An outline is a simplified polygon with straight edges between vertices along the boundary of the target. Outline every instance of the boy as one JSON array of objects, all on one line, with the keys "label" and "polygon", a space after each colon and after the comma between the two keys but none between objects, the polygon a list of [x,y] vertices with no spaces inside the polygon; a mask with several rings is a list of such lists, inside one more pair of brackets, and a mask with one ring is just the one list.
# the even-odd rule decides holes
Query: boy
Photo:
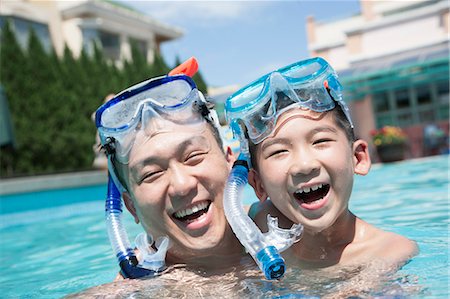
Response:
[{"label": "boy", "polygon": [[240,134],[242,144],[248,142],[252,168],[249,173],[249,181],[261,202],[253,219],[265,231],[265,218],[268,213],[279,218],[282,225],[288,227],[293,223],[301,223],[304,228],[302,239],[284,253],[288,265],[297,265],[303,268],[321,268],[334,265],[345,266],[367,264],[378,260],[384,267],[401,266],[418,251],[416,243],[396,234],[380,230],[357,217],[347,208],[353,184],[353,174],[366,175],[371,165],[367,142],[354,138],[353,126],[348,109],[342,99],[341,87],[333,69],[322,58],[313,58],[293,64],[266,75],[240,90],[227,100],[227,116],[234,131]]}]

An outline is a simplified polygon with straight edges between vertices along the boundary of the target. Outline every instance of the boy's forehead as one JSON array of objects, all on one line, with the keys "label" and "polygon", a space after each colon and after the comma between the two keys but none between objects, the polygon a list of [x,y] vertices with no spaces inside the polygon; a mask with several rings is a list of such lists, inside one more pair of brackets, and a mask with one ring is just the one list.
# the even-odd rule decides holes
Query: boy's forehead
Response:
[{"label": "boy's forehead", "polygon": [[292,120],[299,119],[304,119],[318,121],[323,119],[328,113],[326,112],[316,112],[308,109],[298,108],[293,108],[281,114],[276,123],[275,128],[271,135],[269,136],[273,136],[276,135],[279,130],[287,123]]},{"label": "boy's forehead", "polygon": [[284,112],[278,117],[276,127],[280,126],[283,122],[285,122],[294,117],[298,117],[315,120],[318,120],[324,117],[326,113],[324,112],[319,112],[313,111],[309,109],[296,107],[297,108],[292,108]]}]

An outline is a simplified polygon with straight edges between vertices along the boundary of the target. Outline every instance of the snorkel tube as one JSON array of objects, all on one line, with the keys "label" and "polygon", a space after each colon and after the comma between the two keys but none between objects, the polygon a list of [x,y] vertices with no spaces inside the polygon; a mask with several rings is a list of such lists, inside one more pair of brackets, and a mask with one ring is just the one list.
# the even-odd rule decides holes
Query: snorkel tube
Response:
[{"label": "snorkel tube", "polygon": [[[144,233],[139,234],[136,238],[135,243],[141,257],[141,261],[139,262],[134,251],[131,246],[122,222],[122,207],[121,192],[118,187],[124,189],[115,175],[114,167],[115,143],[114,138],[108,137],[103,147],[108,158],[108,177],[107,196],[105,204],[105,218],[110,242],[119,263],[120,271],[124,278],[128,278],[153,277],[158,275],[166,269],[165,262],[166,253],[169,247],[169,240],[166,236],[158,238],[154,243],[151,235]],[[184,74],[191,77],[198,71],[198,64],[196,59],[192,57],[171,71],[168,76],[180,74]],[[157,249],[152,248],[153,244]]]},{"label": "snorkel tube", "polygon": [[121,270],[121,274],[126,278],[139,278],[145,276],[156,276],[165,269],[164,260],[167,247],[160,246],[159,251],[152,256],[152,264],[148,261],[150,257],[146,256],[145,261],[153,265],[150,267],[138,267],[138,260],[131,246],[122,223],[122,202],[120,192],[113,180],[110,173],[108,176],[108,182],[107,197],[105,205],[105,214],[108,233],[111,245],[118,260]]},{"label": "snorkel tube", "polygon": [[284,260],[279,253],[292,245],[298,238],[301,234],[303,229],[301,225],[293,225],[291,229],[282,229],[277,227],[277,219],[268,216],[269,233],[263,234],[244,210],[241,199],[243,194],[244,188],[248,181],[248,177],[250,158],[247,139],[240,138],[240,154],[231,171],[226,185],[224,199],[224,209],[226,217],[234,233],[241,243],[251,255],[268,280],[281,278],[284,274],[285,270],[285,265]]}]

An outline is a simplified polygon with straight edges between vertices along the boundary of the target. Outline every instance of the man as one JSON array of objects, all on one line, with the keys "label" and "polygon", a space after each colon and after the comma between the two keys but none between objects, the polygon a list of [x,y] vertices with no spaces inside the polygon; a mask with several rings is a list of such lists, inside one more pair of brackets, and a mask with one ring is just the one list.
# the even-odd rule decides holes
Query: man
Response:
[{"label": "man", "polygon": [[190,77],[183,75],[159,77],[140,83],[122,92],[96,111],[96,122],[102,143],[110,160],[110,171],[121,190],[125,204],[137,223],[141,223],[146,233],[156,239],[167,236],[171,245],[165,260],[167,265],[182,264],[210,269],[238,263],[244,255],[244,251],[228,224],[223,211],[223,195],[226,181],[234,159],[231,149],[224,152],[221,139],[216,125],[217,121]]}]

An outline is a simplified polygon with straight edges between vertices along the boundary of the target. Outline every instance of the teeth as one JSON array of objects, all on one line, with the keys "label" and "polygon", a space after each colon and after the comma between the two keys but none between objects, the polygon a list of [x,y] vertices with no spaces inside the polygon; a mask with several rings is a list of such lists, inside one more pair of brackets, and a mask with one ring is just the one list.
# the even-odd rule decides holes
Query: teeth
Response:
[{"label": "teeth", "polygon": [[206,208],[207,208],[208,204],[207,202],[201,202],[189,208],[182,210],[179,211],[174,214],[176,218],[181,218],[186,216],[191,215],[197,212]]},{"label": "teeth", "polygon": [[321,184],[316,184],[318,185],[314,185],[309,187],[304,187],[299,189],[298,192],[303,193],[308,193],[312,191],[310,190],[314,191],[318,190],[318,189],[323,187],[323,185]]}]

